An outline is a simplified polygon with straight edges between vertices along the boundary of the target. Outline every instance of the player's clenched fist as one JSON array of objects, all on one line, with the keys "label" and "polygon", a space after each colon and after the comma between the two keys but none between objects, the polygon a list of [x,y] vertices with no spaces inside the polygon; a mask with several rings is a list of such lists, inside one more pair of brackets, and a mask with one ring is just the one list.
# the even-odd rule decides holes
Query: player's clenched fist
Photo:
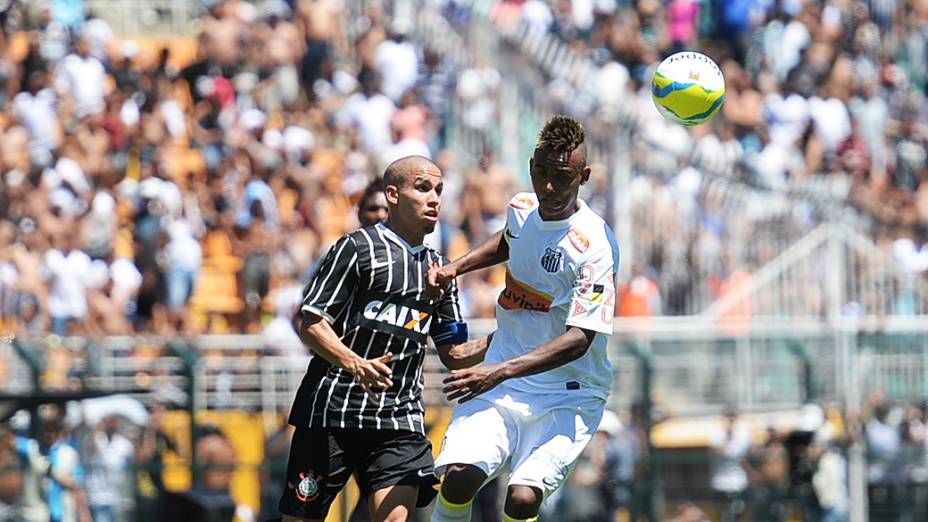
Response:
[{"label": "player's clenched fist", "polygon": [[446,395],[449,401],[459,400],[459,403],[467,402],[475,397],[492,389],[505,379],[501,367],[497,365],[482,365],[473,368],[452,371],[450,376],[445,378],[443,382],[446,386],[442,390]]},{"label": "player's clenched fist", "polygon": [[388,353],[380,357],[373,359],[364,359],[360,357],[355,358],[347,365],[346,370],[354,376],[363,390],[373,397],[377,398],[377,393],[374,389],[389,389],[393,384],[390,378],[392,371],[386,364],[392,359],[392,353]]},{"label": "player's clenched fist", "polygon": [[427,292],[430,298],[437,299],[443,295],[457,275],[455,270],[450,265],[440,266],[436,263],[432,263],[427,274]]}]

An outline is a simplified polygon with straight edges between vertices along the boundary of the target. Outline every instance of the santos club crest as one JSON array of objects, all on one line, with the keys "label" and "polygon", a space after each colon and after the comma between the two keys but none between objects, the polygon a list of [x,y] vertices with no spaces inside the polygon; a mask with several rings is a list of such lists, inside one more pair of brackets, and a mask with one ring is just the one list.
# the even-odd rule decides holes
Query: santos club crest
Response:
[{"label": "santos club crest", "polygon": [[554,273],[560,270],[563,255],[560,250],[554,250],[549,247],[547,247],[544,254],[541,259],[541,265],[547,272]]}]

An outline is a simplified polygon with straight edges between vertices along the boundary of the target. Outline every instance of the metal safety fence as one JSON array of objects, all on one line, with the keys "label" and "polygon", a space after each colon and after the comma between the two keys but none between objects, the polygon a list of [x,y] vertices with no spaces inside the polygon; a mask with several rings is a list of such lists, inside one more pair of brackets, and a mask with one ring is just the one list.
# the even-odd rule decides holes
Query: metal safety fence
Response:
[{"label": "metal safety fence", "polygon": [[[881,457],[868,454],[867,426],[876,399],[905,413],[928,399],[928,322],[921,317],[839,318],[829,321],[740,320],[731,318],[618,320],[608,350],[616,375],[608,409],[634,421],[647,436],[640,448],[639,465],[645,469],[636,498],[642,515],[664,516],[683,500],[704,502],[716,506],[703,481],[695,480],[688,473],[711,474],[710,434],[729,410],[763,428],[788,431],[798,424],[803,406],[814,403],[839,416],[842,433],[860,432],[843,454],[849,463],[850,498],[859,513],[912,509],[920,502],[920,468],[908,466],[897,483],[887,485],[873,479],[872,470]],[[259,444],[278,431],[305,370],[308,356],[285,357],[269,353],[260,336],[205,336],[185,340],[136,337],[97,339],[18,339],[3,345],[0,354],[7,375],[16,376],[3,382],[4,394],[48,393],[60,389],[102,390],[127,394],[147,403],[168,403],[187,420],[175,420],[173,434],[184,439],[185,454],[170,465],[186,469],[187,479],[174,479],[176,485],[190,484],[191,445],[201,424],[231,421],[238,431],[251,433],[247,447]],[[425,362],[426,407],[441,419],[430,422],[433,429],[448,420],[438,413],[451,407],[441,396],[439,382],[446,372],[433,352]],[[240,466],[246,484],[253,480],[263,457],[251,456],[257,461]],[[493,330],[492,322],[474,321],[473,332],[478,336]]]}]

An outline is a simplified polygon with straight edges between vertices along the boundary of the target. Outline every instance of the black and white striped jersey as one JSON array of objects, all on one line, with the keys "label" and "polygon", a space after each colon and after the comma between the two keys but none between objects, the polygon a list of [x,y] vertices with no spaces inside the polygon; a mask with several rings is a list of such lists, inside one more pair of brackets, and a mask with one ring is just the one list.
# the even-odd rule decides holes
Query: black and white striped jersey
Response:
[{"label": "black and white striped jersey", "polygon": [[379,394],[379,400],[372,399],[356,382],[351,374],[332,365],[319,356],[313,357],[296,396],[290,416],[290,423],[295,426],[405,430],[424,433],[422,392],[423,386],[423,365],[429,331],[437,325],[462,321],[455,285],[438,300],[429,300],[426,291],[427,272],[431,263],[444,264],[448,261],[435,251],[424,246],[411,246],[386,226],[379,224],[359,229],[340,238],[325,256],[304,291],[302,312],[316,314],[329,322],[344,344],[366,360],[391,352],[392,387]]}]

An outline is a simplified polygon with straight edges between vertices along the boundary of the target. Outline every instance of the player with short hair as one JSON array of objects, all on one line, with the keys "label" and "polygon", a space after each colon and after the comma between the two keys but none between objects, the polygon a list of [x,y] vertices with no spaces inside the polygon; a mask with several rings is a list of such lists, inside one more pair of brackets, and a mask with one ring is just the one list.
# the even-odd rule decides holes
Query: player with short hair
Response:
[{"label": "player with short hair", "polygon": [[497,302],[497,328],[485,356],[485,364],[454,372],[444,381],[449,400],[459,400],[436,463],[436,475],[445,475],[432,522],[470,521],[470,504],[481,487],[508,467],[510,471],[503,521],[536,520],[542,499],[562,485],[599,424],[612,381],[612,370],[607,355],[607,335],[612,333],[616,273],[619,260],[618,248],[610,227],[578,197],[579,187],[590,178],[583,126],[571,117],[555,116],[544,126],[529,164],[534,193],[518,193],[509,203],[505,228],[455,262],[430,272],[430,288],[437,293],[459,275],[507,261],[506,285]]},{"label": "player with short hair", "polygon": [[424,434],[422,390],[424,357],[428,338],[432,338],[444,363],[453,369],[474,363],[468,351],[482,354],[487,341],[467,341],[467,328],[461,317],[456,287],[435,300],[427,294],[428,269],[446,262],[437,252],[422,245],[423,237],[434,229],[439,217],[443,184],[441,170],[426,158],[411,156],[393,162],[384,172],[384,191],[389,210],[386,222],[367,226],[341,237],[328,252],[306,288],[303,295],[301,338],[315,353],[295,398],[288,423],[296,427],[292,440],[285,487],[278,506],[285,522],[325,519],[332,501],[353,473],[357,473],[360,488],[375,522],[404,522],[416,506],[429,503],[436,492],[431,445]]}]

